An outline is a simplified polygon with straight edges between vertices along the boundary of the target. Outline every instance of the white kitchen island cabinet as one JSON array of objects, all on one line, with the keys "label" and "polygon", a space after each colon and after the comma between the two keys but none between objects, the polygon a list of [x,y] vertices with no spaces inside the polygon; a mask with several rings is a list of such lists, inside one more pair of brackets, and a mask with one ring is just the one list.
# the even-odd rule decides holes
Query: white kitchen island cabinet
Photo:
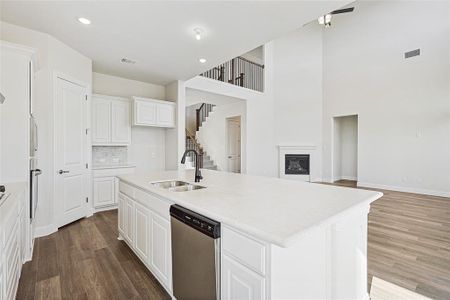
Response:
[{"label": "white kitchen island cabinet", "polygon": [[[251,300],[276,299],[368,299],[367,286],[367,216],[371,202],[381,197],[382,193],[369,191],[229,173],[206,170],[202,170],[204,179],[199,184],[206,188],[182,192],[173,192],[150,184],[157,181],[174,180],[192,182],[194,171],[168,171],[145,175],[134,174],[119,176],[121,197],[134,201],[135,216],[137,221],[133,223],[140,237],[133,242],[127,236],[127,223],[124,219],[132,217],[126,204],[119,206],[119,234],[135,252],[172,296],[170,225],[169,208],[171,204],[177,204],[221,223],[220,257],[221,261],[220,286],[220,298],[226,300],[247,299]],[[150,215],[137,209],[141,204],[150,209]],[[145,245],[149,245],[149,255],[145,255]]]}]

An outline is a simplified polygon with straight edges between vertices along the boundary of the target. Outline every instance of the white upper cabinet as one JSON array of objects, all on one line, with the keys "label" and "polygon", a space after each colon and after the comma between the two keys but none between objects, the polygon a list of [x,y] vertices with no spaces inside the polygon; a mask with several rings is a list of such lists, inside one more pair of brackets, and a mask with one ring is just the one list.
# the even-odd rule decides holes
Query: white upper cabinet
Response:
[{"label": "white upper cabinet", "polygon": [[92,95],[92,141],[93,145],[129,145],[131,142],[130,101],[120,98],[101,95]]},{"label": "white upper cabinet", "polygon": [[138,126],[170,127],[175,127],[175,103],[171,102],[144,98],[134,97],[133,106],[133,125]]},{"label": "white upper cabinet", "polygon": [[114,144],[131,144],[131,131],[130,108],[130,103],[127,101],[111,101],[111,117],[112,115],[111,122],[111,142]]}]

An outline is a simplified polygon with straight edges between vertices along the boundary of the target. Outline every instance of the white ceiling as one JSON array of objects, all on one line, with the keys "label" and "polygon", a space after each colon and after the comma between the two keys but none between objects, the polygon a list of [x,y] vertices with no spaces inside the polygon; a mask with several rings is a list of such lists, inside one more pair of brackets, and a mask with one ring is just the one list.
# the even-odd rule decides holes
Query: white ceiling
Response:
[{"label": "white ceiling", "polygon": [[[93,60],[94,71],[152,83],[165,84],[177,79],[186,80],[216,65],[253,49],[283,34],[296,29],[321,15],[351,2],[347,0],[340,1],[157,1],[0,1],[1,19],[7,22],[48,33],[72,47]],[[199,26],[205,30],[205,37],[200,41],[195,40],[193,29]],[[76,19],[81,16],[91,19],[92,24],[87,26],[80,24]],[[119,62],[123,56],[138,62],[134,65],[129,65]],[[206,58],[208,63],[202,64],[198,63],[198,58]]]}]

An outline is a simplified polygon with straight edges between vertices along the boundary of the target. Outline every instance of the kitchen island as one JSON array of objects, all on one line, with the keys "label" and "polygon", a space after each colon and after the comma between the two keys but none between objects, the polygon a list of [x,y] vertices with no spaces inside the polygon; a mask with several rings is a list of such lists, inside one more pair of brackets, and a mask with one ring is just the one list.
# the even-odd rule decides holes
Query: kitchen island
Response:
[{"label": "kitchen island", "polygon": [[193,182],[194,170],[161,172],[150,174],[132,174],[119,176],[119,238],[123,238],[172,296],[172,284],[171,237],[169,209],[171,204],[177,204],[221,223],[221,299],[368,299],[367,288],[367,216],[371,202],[381,197],[382,193],[377,192],[271,178],[206,170],[202,170],[204,179],[197,184],[205,188],[181,192],[176,192],[153,185],[153,182],[172,180]]}]

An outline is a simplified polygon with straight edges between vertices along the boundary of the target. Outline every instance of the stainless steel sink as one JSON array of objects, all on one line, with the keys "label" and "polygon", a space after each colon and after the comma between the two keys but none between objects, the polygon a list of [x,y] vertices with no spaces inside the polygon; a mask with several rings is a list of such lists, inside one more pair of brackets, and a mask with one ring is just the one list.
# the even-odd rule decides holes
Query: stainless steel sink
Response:
[{"label": "stainless steel sink", "polygon": [[169,191],[178,192],[182,192],[196,190],[205,188],[205,187],[197,185],[182,181],[160,181],[162,182],[157,182],[151,183],[153,186],[169,190]]}]

